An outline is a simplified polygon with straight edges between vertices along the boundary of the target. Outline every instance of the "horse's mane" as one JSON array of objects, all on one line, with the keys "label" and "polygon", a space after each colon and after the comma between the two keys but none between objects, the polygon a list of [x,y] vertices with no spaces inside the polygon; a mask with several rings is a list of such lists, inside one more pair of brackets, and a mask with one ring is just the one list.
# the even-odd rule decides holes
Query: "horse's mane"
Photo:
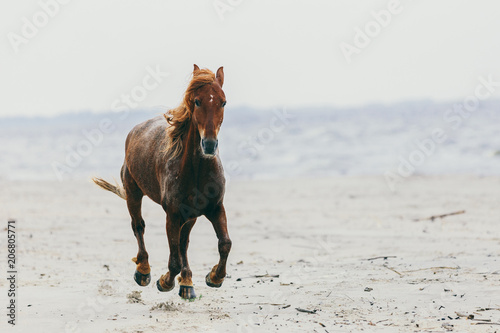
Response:
[{"label": "horse's mane", "polygon": [[193,77],[189,83],[182,102],[179,106],[168,111],[164,116],[169,124],[171,125],[167,131],[167,144],[166,151],[169,158],[174,158],[179,156],[182,151],[182,140],[184,135],[189,129],[189,124],[191,120],[194,107],[194,92],[205,84],[209,84],[215,81],[216,78],[213,72],[207,69],[200,69],[193,74]]}]

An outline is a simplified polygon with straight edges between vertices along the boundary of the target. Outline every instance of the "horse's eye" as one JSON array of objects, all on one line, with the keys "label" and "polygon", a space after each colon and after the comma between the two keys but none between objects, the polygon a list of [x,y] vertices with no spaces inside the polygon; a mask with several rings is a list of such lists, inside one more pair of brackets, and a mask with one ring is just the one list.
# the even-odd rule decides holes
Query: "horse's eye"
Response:
[{"label": "horse's eye", "polygon": [[225,100],[222,104],[222,107],[225,107],[226,103],[226,102]]},{"label": "horse's eye", "polygon": [[199,100],[198,99],[194,99],[196,100],[194,101],[196,106],[199,107],[201,104]]}]

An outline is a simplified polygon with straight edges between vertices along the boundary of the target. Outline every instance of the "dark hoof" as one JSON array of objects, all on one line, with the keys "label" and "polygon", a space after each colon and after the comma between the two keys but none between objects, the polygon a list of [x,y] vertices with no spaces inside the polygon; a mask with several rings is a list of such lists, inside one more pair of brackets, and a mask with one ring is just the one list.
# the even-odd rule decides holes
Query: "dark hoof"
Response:
[{"label": "dark hoof", "polygon": [[218,284],[213,283],[210,278],[210,274],[209,272],[206,276],[206,284],[210,287],[217,288],[221,287],[222,283],[222,282]]},{"label": "dark hoof", "polygon": [[146,274],[143,274],[136,270],[134,275],[134,279],[136,283],[140,286],[146,286],[150,283],[151,279],[151,275],[150,273]]},{"label": "dark hoof", "polygon": [[170,288],[163,288],[160,283],[160,278],[158,281],[157,279],[156,285],[158,290],[162,292],[168,292],[172,290],[174,288],[175,284]]},{"label": "dark hoof", "polygon": [[192,299],[196,298],[196,295],[193,286],[185,286],[181,285],[179,291],[179,296],[184,299]]}]

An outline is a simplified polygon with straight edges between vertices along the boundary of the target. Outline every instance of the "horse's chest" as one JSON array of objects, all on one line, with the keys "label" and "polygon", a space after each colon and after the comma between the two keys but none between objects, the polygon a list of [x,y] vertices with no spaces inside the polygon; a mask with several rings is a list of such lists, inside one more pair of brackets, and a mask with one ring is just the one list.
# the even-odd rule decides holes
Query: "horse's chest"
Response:
[{"label": "horse's chest", "polygon": [[207,175],[209,176],[198,179],[193,177],[186,179],[172,179],[170,188],[171,197],[170,195],[169,205],[172,205],[179,209],[182,215],[186,218],[196,217],[204,214],[208,211],[212,209],[222,201],[224,194],[225,186],[223,177],[215,175]]}]

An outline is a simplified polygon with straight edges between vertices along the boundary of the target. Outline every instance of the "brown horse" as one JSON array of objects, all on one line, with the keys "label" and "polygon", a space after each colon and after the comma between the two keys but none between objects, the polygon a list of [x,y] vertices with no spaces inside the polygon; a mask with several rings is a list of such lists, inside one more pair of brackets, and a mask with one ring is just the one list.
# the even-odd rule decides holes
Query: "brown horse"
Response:
[{"label": "brown horse", "polygon": [[141,214],[141,203],[144,195],[161,205],[166,213],[166,229],[170,252],[168,266],[168,272],[157,281],[157,288],[161,291],[171,291],[175,285],[175,277],[180,273],[179,281],[180,289],[179,294],[182,298],[189,299],[196,297],[192,282],[192,273],[188,263],[187,252],[190,232],[198,217],[204,215],[212,224],[217,236],[220,260],[206,276],[206,284],[211,287],[220,287],[226,275],[226,262],[231,246],[231,241],[228,235],[226,217],[223,201],[225,182],[222,166],[217,147],[218,143],[217,136],[223,120],[224,107],[226,103],[225,95],[222,89],[224,78],[223,67],[218,68],[216,75],[208,69],[201,69],[194,64],[193,76],[186,91],[181,105],[165,114],[149,120],[134,127],[128,135],[125,146],[125,160],[121,170],[121,179],[124,186],[115,186],[99,178],[92,179],[96,184],[126,200],[132,223],[132,228],[139,247],[137,257],[133,259],[137,266],[134,276],[135,281],[142,286],[148,285],[151,279],[149,262],[143,236],[145,228],[145,223]]}]

